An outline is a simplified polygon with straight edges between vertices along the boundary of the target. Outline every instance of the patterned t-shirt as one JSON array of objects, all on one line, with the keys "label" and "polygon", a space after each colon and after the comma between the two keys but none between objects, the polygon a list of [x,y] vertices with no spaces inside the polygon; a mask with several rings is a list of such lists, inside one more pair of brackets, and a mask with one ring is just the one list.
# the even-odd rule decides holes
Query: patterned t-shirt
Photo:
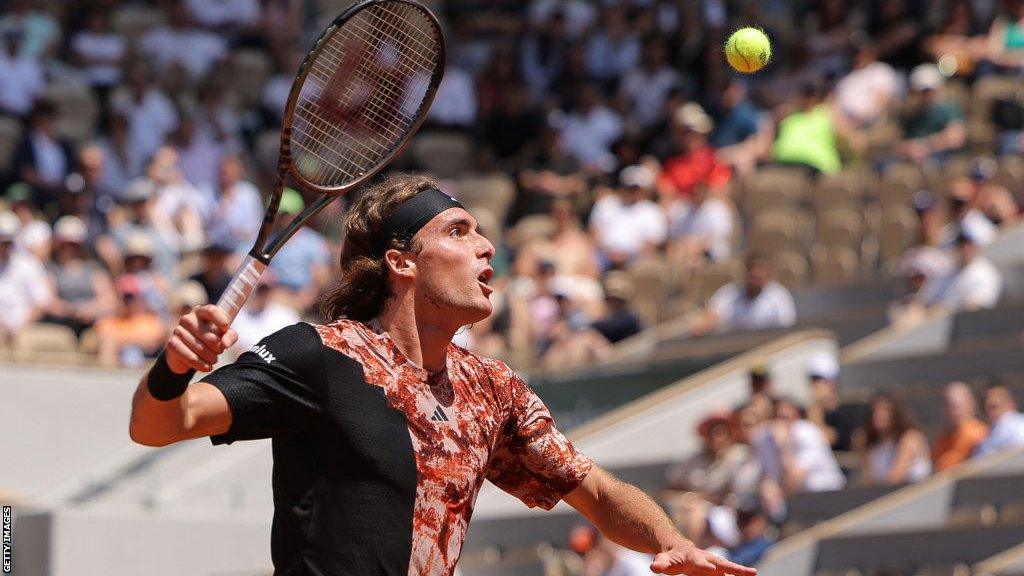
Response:
[{"label": "patterned t-shirt", "polygon": [[203,378],[224,392],[234,418],[227,433],[211,437],[214,444],[273,437],[275,513],[272,530],[272,554],[276,576],[321,575],[447,575],[454,572],[479,488],[485,478],[530,505],[549,509],[581,482],[593,465],[555,428],[548,410],[530,388],[505,364],[480,357],[454,345],[448,346],[446,371],[433,376],[406,358],[379,324],[343,320],[327,325],[296,324],[269,336],[237,360]]}]

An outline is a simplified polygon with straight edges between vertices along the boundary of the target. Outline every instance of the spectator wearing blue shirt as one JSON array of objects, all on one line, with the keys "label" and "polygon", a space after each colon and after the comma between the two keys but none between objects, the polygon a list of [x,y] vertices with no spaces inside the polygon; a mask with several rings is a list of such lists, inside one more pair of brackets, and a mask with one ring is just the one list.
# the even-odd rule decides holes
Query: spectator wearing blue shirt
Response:
[{"label": "spectator wearing blue shirt", "polygon": [[1010,391],[1004,386],[997,385],[988,389],[985,394],[984,407],[989,426],[989,436],[977,446],[974,452],[974,456],[983,456],[1010,449],[1024,447],[1024,415],[1018,411],[1016,402]]},{"label": "spectator wearing blue shirt", "polygon": [[[290,294],[292,306],[301,311],[308,310],[316,301],[321,290],[328,282],[330,253],[327,243],[321,235],[309,227],[304,226],[297,231],[295,235],[284,244],[271,263],[270,268],[276,275],[278,284]],[[300,194],[291,188],[286,188],[282,196],[275,226],[275,233],[287,227],[298,213],[306,206]]]},{"label": "spectator wearing blue shirt", "polygon": [[752,566],[758,563],[764,555],[776,542],[775,538],[769,533],[769,523],[766,517],[756,504],[749,504],[737,510],[736,520],[740,535],[740,542],[729,550],[728,558],[735,562],[742,562],[746,565]]},{"label": "spectator wearing blue shirt", "polygon": [[740,79],[732,79],[723,92],[718,106],[713,111],[716,127],[710,136],[709,141],[719,159],[735,168],[741,173],[745,173],[755,168],[758,159],[766,153],[771,143],[770,132],[766,116],[749,100],[747,87]]}]

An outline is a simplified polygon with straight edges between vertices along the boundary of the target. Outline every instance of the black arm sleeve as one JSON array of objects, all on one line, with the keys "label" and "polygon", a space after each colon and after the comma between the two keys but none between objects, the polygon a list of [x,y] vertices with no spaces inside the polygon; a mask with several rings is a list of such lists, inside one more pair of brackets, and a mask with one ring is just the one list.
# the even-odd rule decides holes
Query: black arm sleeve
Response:
[{"label": "black arm sleeve", "polygon": [[210,437],[213,444],[229,444],[237,440],[249,440],[266,438],[281,434],[308,430],[322,412],[323,371],[320,367],[323,345],[319,335],[310,324],[299,323],[283,329],[265,338],[231,364],[223,367],[206,376],[201,380],[219,388],[226,398],[232,414],[232,424],[226,433]]}]

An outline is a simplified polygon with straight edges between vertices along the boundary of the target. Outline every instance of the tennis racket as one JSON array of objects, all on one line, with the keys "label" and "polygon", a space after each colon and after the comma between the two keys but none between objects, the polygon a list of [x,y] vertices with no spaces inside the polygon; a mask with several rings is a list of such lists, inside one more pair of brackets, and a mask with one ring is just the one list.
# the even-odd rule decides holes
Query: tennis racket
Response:
[{"label": "tennis racket", "polygon": [[[443,75],[445,60],[444,36],[436,18],[427,8],[412,0],[362,0],[340,14],[320,36],[302,64],[294,80],[285,109],[280,146],[277,177],[257,239],[217,304],[232,321],[252,292],[274,255],[295,232],[328,204],[380,172],[406,146],[424,120]],[[303,189],[320,195],[289,224],[268,242],[288,174]]]}]

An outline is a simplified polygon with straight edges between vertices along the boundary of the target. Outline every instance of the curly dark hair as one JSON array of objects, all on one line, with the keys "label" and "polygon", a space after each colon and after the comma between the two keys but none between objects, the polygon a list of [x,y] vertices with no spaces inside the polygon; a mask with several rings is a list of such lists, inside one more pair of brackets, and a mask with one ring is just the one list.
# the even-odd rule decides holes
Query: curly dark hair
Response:
[{"label": "curly dark hair", "polygon": [[[343,246],[340,258],[341,273],[339,281],[323,298],[321,309],[323,316],[331,322],[343,317],[366,322],[378,315],[392,294],[388,280],[387,267],[382,256],[373,252],[374,239],[382,225],[400,205],[421,191],[438,187],[437,183],[427,177],[401,174],[389,177],[386,181],[365,190],[345,217]],[[393,240],[388,247],[402,250],[415,250],[414,242]]]},{"label": "curly dark hair", "polygon": [[888,404],[892,413],[892,437],[898,442],[906,432],[918,429],[905,405],[894,397],[886,394],[877,394],[870,401],[870,408],[866,413],[863,427],[865,444],[869,448],[879,443],[883,440],[881,433],[875,426],[872,416],[875,406],[881,403]]}]

